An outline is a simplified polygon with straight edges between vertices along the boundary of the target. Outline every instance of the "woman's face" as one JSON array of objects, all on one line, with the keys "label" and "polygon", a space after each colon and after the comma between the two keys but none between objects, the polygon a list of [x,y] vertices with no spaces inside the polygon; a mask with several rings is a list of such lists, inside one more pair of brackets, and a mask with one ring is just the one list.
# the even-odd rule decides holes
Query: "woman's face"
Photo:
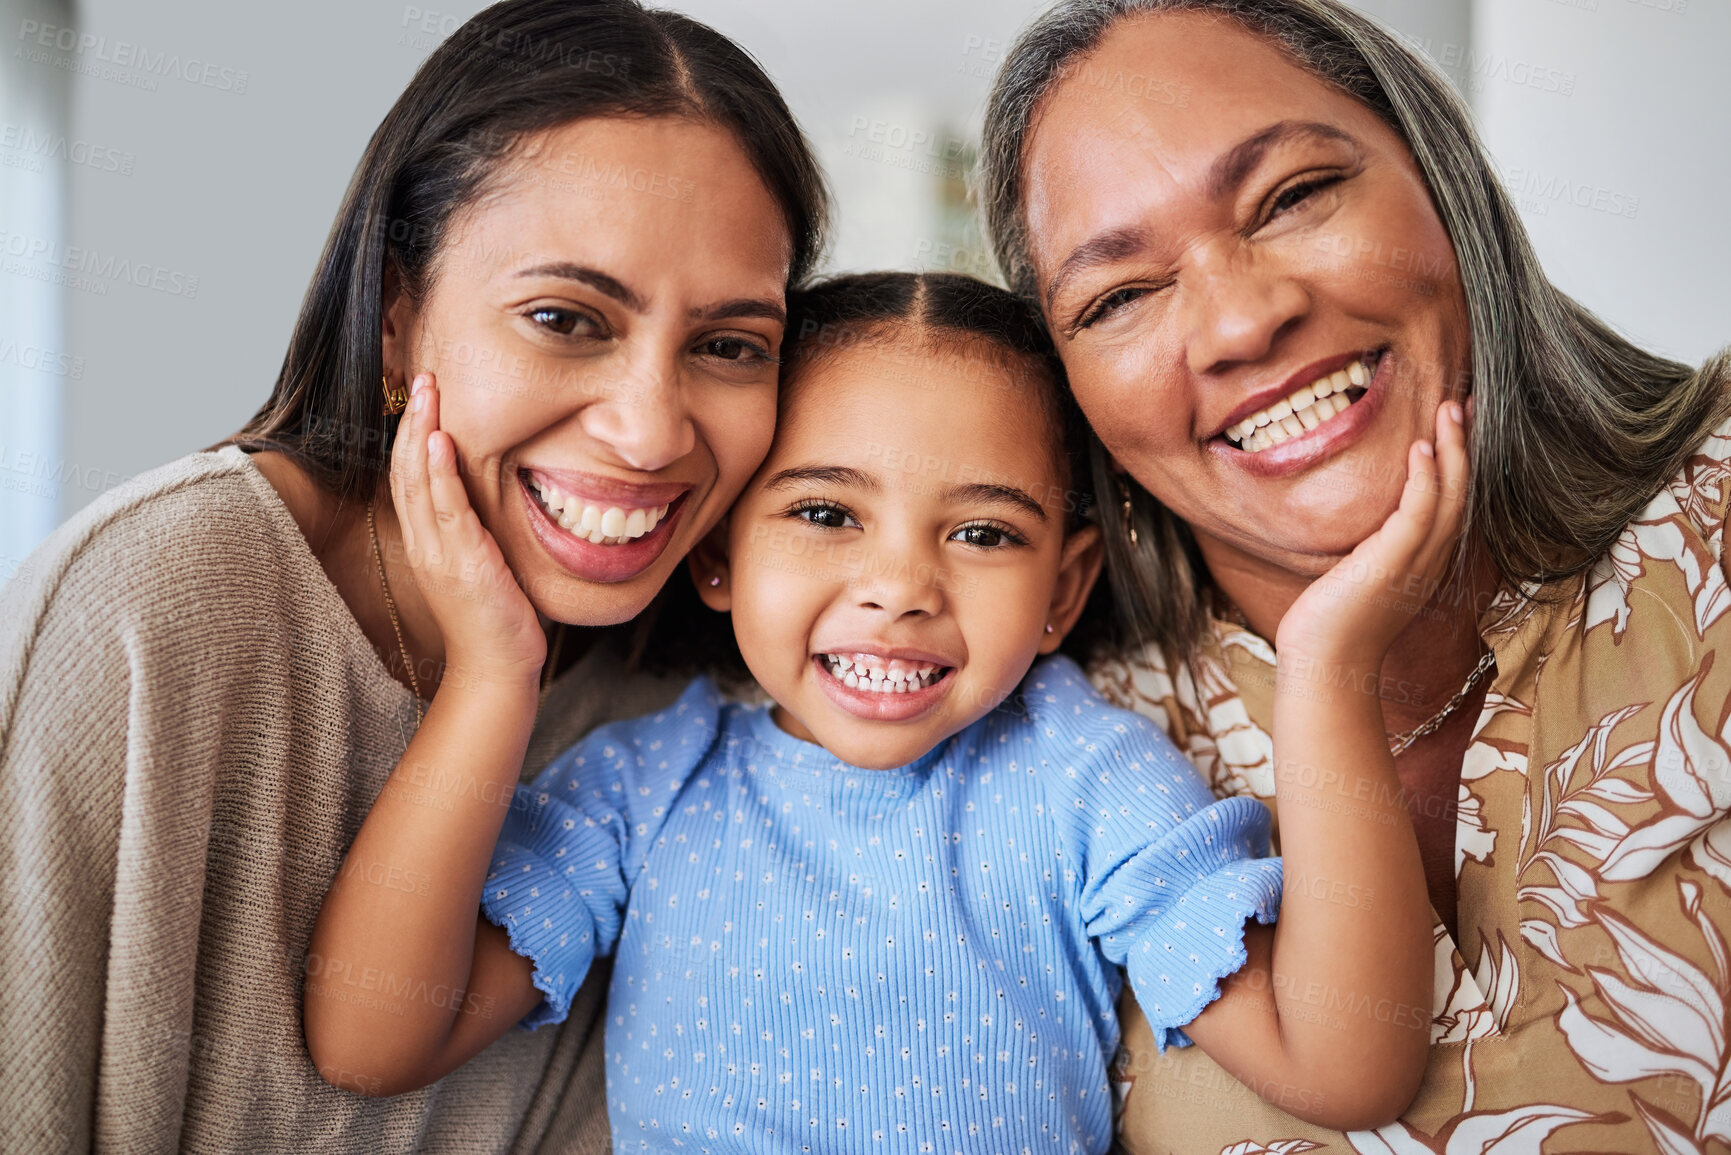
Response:
[{"label": "woman's face", "polygon": [[440,391],[441,424],[454,440],[470,501],[537,609],[552,619],[591,626],[624,621],[642,610],[692,545],[714,525],[762,460],[772,437],[791,240],[783,213],[731,135],[715,126],[682,119],[601,118],[576,122],[533,139],[493,192],[456,219],[432,276],[434,285],[418,305],[400,296],[386,316],[386,363],[397,381],[430,370]]},{"label": "woman's face", "polygon": [[1469,362],[1466,314],[1451,245],[1408,148],[1373,112],[1292,64],[1273,47],[1228,20],[1197,12],[1124,20],[1055,87],[1038,112],[1025,153],[1028,221],[1043,305],[1082,408],[1117,461],[1194,529],[1210,565],[1317,575],[1375,530],[1398,504],[1410,444],[1431,435],[1439,401],[1462,391]]}]

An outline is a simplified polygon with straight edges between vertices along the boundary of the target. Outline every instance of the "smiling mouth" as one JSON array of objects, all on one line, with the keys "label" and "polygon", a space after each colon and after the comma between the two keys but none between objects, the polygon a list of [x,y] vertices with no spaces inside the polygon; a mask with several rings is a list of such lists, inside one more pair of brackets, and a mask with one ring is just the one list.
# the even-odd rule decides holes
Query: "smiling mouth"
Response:
[{"label": "smiling mouth", "polygon": [[897,694],[916,692],[937,684],[953,672],[954,667],[892,659],[886,660],[876,655],[860,653],[843,654],[821,653],[816,655],[831,677],[851,689],[872,693]]},{"label": "smiling mouth", "polygon": [[1364,396],[1382,355],[1377,353],[1359,359],[1298,389],[1273,405],[1251,415],[1223,432],[1228,445],[1248,453],[1258,453],[1313,430],[1346,410]]},{"label": "smiling mouth", "polygon": [[670,509],[683,498],[659,506],[627,508],[592,502],[565,492],[533,474],[525,472],[523,476],[529,491],[548,518],[569,535],[596,545],[610,546],[627,544],[647,536],[665,519]]}]

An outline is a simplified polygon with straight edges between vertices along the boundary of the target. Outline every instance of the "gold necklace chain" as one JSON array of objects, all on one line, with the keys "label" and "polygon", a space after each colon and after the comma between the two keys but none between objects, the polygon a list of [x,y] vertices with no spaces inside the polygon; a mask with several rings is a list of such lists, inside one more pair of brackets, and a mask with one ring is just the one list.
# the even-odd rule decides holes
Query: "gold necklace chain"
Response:
[{"label": "gold necklace chain", "polygon": [[[1391,756],[1398,756],[1419,739],[1436,731],[1463,702],[1494,661],[1494,652],[1488,650],[1480,659],[1462,687],[1444,706],[1440,711],[1413,729],[1399,734],[1384,732],[1389,744]],[[1233,624],[1249,632],[1254,633],[1241,609],[1216,591],[1217,601],[1216,612]]]},{"label": "gold necklace chain", "polygon": [[377,569],[382,594],[415,699],[416,725],[417,730],[422,722],[423,712],[422,701],[418,681],[404,641],[396,608],[387,582],[376,526],[374,507],[376,503],[370,501],[366,511],[372,551]]},{"label": "gold necklace chain", "polygon": [[1398,756],[1420,738],[1434,732],[1462,703],[1494,661],[1494,651],[1487,651],[1481,658],[1461,688],[1440,711],[1417,727],[1402,734],[1388,734],[1391,755]]}]

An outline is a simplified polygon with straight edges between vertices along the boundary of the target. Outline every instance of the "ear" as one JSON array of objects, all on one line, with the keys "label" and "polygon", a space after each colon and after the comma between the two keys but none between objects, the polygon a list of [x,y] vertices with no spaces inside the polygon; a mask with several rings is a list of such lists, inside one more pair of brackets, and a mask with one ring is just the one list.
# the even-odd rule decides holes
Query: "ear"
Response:
[{"label": "ear", "polygon": [[381,300],[381,348],[383,369],[387,375],[397,374],[406,380],[411,373],[411,343],[416,315],[414,307],[407,294],[402,291],[400,279],[391,262],[387,260]]},{"label": "ear", "polygon": [[725,516],[690,552],[687,558],[687,566],[702,602],[712,610],[725,613],[731,610],[730,570],[727,551],[728,531],[728,520]]},{"label": "ear", "polygon": [[1046,655],[1055,652],[1079,618],[1102,570],[1104,555],[1103,541],[1098,525],[1085,525],[1065,538],[1058,577],[1046,619],[1052,631],[1041,636],[1038,652]]}]

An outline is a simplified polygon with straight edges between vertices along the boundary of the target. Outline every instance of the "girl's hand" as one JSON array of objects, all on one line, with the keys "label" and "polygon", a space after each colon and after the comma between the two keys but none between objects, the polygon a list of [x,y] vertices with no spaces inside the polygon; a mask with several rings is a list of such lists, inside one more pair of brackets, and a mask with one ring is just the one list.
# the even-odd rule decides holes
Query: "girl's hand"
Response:
[{"label": "girl's hand", "polygon": [[1460,538],[1466,498],[1467,462],[1463,408],[1449,400],[1438,407],[1435,446],[1419,440],[1409,450],[1408,479],[1398,508],[1377,531],[1304,591],[1284,615],[1277,632],[1276,649],[1378,668],[1391,643],[1421,608],[1436,595]]},{"label": "girl's hand", "polygon": [[394,443],[390,474],[392,496],[414,585],[436,620],[444,638],[447,678],[535,682],[546,656],[546,640],[536,612],[506,564],[496,542],[473,511],[460,476],[454,442],[439,426],[439,393],[430,373],[419,374],[414,381],[412,398]]}]

